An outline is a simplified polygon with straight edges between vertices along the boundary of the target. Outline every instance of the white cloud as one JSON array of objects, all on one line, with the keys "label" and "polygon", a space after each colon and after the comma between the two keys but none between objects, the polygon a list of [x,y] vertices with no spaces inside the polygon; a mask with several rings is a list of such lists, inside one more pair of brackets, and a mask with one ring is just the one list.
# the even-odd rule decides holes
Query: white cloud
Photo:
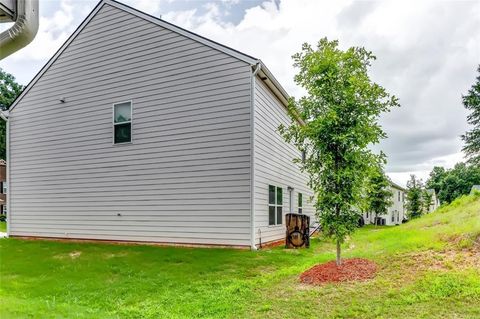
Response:
[{"label": "white cloud", "polygon": [[72,23],[74,19],[74,8],[70,0],[62,0],[60,3],[60,9],[54,12],[53,16],[48,17],[41,15],[39,21],[39,29],[35,38],[29,45],[17,52],[6,60],[7,61],[43,60],[48,59],[52,56],[65,41],[73,31]]},{"label": "white cloud", "polygon": [[292,66],[291,55],[299,50],[303,42],[315,43],[323,36],[339,39],[341,47],[364,46],[375,53],[378,58],[372,69],[372,78],[401,99],[402,107],[382,117],[382,124],[390,137],[379,146],[389,155],[388,172],[403,185],[411,172],[425,178],[434,165],[453,166],[454,162],[463,160],[460,152],[461,144],[459,137],[466,129],[466,112],[462,107],[460,97],[473,82],[480,54],[480,3],[472,1],[352,1],[348,0],[334,1],[285,0],[278,3],[271,0],[247,10],[241,22],[236,25],[219,23],[215,16],[201,15],[194,11],[184,12],[171,12],[165,16],[168,20],[263,60],[290,93],[296,97],[303,92],[292,82],[295,71]]},{"label": "white cloud", "polygon": [[[364,1],[344,0],[332,1],[298,0],[267,1],[246,9],[238,24],[228,21],[229,14],[242,3],[236,0],[182,2],[182,10],[175,9],[175,3],[168,0],[125,0],[127,4],[156,16],[161,12],[164,19],[263,60],[288,91],[296,97],[304,91],[294,84],[291,55],[300,49],[303,42],[315,43],[321,38],[339,39],[342,47],[363,46],[375,53],[378,58],[372,69],[372,78],[400,98],[402,107],[382,117],[382,124],[390,137],[379,146],[389,155],[388,171],[395,181],[403,185],[411,172],[425,178],[434,165],[452,166],[457,161],[462,160],[460,135],[466,130],[466,112],[462,107],[460,97],[474,81],[476,67],[480,60],[480,1]],[[46,62],[80,22],[78,17],[95,4],[94,0],[90,2],[61,0],[60,5],[55,12],[47,16],[42,16],[39,34],[32,44],[1,63],[9,72],[9,65]]]},{"label": "white cloud", "polygon": [[144,0],[131,0],[124,2],[144,12],[148,13],[152,15],[158,15],[159,12],[162,4],[160,1]]}]

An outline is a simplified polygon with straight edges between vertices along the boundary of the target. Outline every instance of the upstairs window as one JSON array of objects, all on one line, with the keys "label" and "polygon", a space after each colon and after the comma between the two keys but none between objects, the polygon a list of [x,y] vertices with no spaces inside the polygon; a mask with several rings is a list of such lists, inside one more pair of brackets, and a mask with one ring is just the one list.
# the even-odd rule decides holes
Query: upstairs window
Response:
[{"label": "upstairs window", "polygon": [[281,187],[277,187],[269,184],[269,201],[268,205],[269,213],[269,225],[278,225],[282,224],[283,214],[283,190]]},{"label": "upstairs window", "polygon": [[303,213],[303,195],[302,193],[298,193],[298,213],[301,214]]},{"label": "upstairs window", "polygon": [[113,116],[114,134],[114,144],[129,143],[132,141],[132,102],[124,102],[120,103],[114,104]]}]

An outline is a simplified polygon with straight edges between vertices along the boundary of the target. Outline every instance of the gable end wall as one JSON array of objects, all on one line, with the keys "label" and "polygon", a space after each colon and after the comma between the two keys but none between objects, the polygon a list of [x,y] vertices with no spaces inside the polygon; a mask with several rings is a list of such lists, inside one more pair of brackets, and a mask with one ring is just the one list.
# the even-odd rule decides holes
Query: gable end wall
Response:
[{"label": "gable end wall", "polygon": [[[106,3],[20,101],[10,115],[10,236],[29,236],[142,241],[193,244],[250,245],[250,151],[251,68],[247,63],[124,11]],[[133,101],[133,144],[112,145],[112,103]]]}]

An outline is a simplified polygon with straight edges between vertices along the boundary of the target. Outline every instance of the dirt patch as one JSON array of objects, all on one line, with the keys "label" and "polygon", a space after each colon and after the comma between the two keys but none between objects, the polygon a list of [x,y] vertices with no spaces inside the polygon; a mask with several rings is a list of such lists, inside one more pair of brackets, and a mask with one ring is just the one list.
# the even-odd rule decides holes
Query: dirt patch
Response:
[{"label": "dirt patch", "polygon": [[447,242],[450,248],[464,250],[480,251],[480,232],[475,232],[473,233],[469,233],[461,234],[446,236],[441,237],[441,240]]},{"label": "dirt patch", "polygon": [[78,258],[81,254],[81,252],[79,251],[74,251],[69,253],[70,258],[74,259]]},{"label": "dirt patch", "polygon": [[407,254],[403,255],[403,259],[407,259],[410,260],[412,265],[416,271],[427,270],[447,271],[453,269],[463,269],[472,268],[480,269],[480,249],[465,249],[461,250],[455,250],[433,251],[432,250]]},{"label": "dirt patch", "polygon": [[125,257],[129,255],[128,254],[127,252],[119,252],[115,253],[107,253],[103,255],[105,259],[109,259],[121,257]]},{"label": "dirt patch", "polygon": [[77,259],[83,253],[79,251],[73,251],[67,254],[61,254],[53,256],[53,258],[58,259],[69,259],[67,258],[73,259]]},{"label": "dirt patch", "polygon": [[434,221],[430,224],[426,225],[420,228],[422,229],[426,229],[437,226],[441,225],[445,225],[450,223],[447,221],[441,221],[437,220],[435,221]]},{"label": "dirt patch", "polygon": [[375,277],[377,270],[377,265],[372,261],[360,258],[353,258],[349,259],[344,259],[341,266],[337,266],[334,260],[326,263],[317,265],[313,267],[301,274],[300,279],[301,283],[316,285],[326,283],[353,281],[364,281]]}]

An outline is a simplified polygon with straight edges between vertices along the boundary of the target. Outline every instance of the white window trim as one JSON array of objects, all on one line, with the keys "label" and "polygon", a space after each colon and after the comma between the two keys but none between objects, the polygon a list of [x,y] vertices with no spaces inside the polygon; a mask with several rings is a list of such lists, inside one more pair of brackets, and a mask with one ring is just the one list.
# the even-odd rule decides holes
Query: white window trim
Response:
[{"label": "white window trim", "polygon": [[[266,207],[275,207],[275,224],[270,224],[269,219],[269,209],[267,210],[268,216],[268,227],[277,227],[282,226],[285,224],[283,223],[284,219],[283,216],[285,215],[284,206],[284,192],[283,187],[274,185],[272,184],[268,184],[268,193],[270,185],[275,187],[275,203],[270,205],[269,198],[267,200],[268,206]],[[277,207],[282,207],[282,223],[278,224],[277,221]],[[281,205],[277,204],[277,191],[278,187],[282,189],[282,203]]]},{"label": "white window trim", "polygon": [[[122,101],[113,103],[112,106],[112,145],[116,146],[119,145],[124,145],[133,144],[133,100],[129,100],[125,101]],[[131,127],[131,137],[129,142],[115,143],[115,125],[121,124],[125,124],[126,123],[130,123]],[[123,122],[119,123],[115,123],[115,105],[122,104],[124,103],[130,103],[130,108],[131,112],[130,121]]]},{"label": "white window trim", "polygon": [[[303,214],[303,210],[304,209],[303,202],[303,193],[299,192],[298,192],[297,196],[298,196],[297,200],[297,204],[301,203],[301,207],[299,204],[298,207],[297,213],[298,213],[301,214]],[[300,213],[300,209],[302,210],[302,212]],[[300,202],[300,198],[301,196],[301,200]]]}]

